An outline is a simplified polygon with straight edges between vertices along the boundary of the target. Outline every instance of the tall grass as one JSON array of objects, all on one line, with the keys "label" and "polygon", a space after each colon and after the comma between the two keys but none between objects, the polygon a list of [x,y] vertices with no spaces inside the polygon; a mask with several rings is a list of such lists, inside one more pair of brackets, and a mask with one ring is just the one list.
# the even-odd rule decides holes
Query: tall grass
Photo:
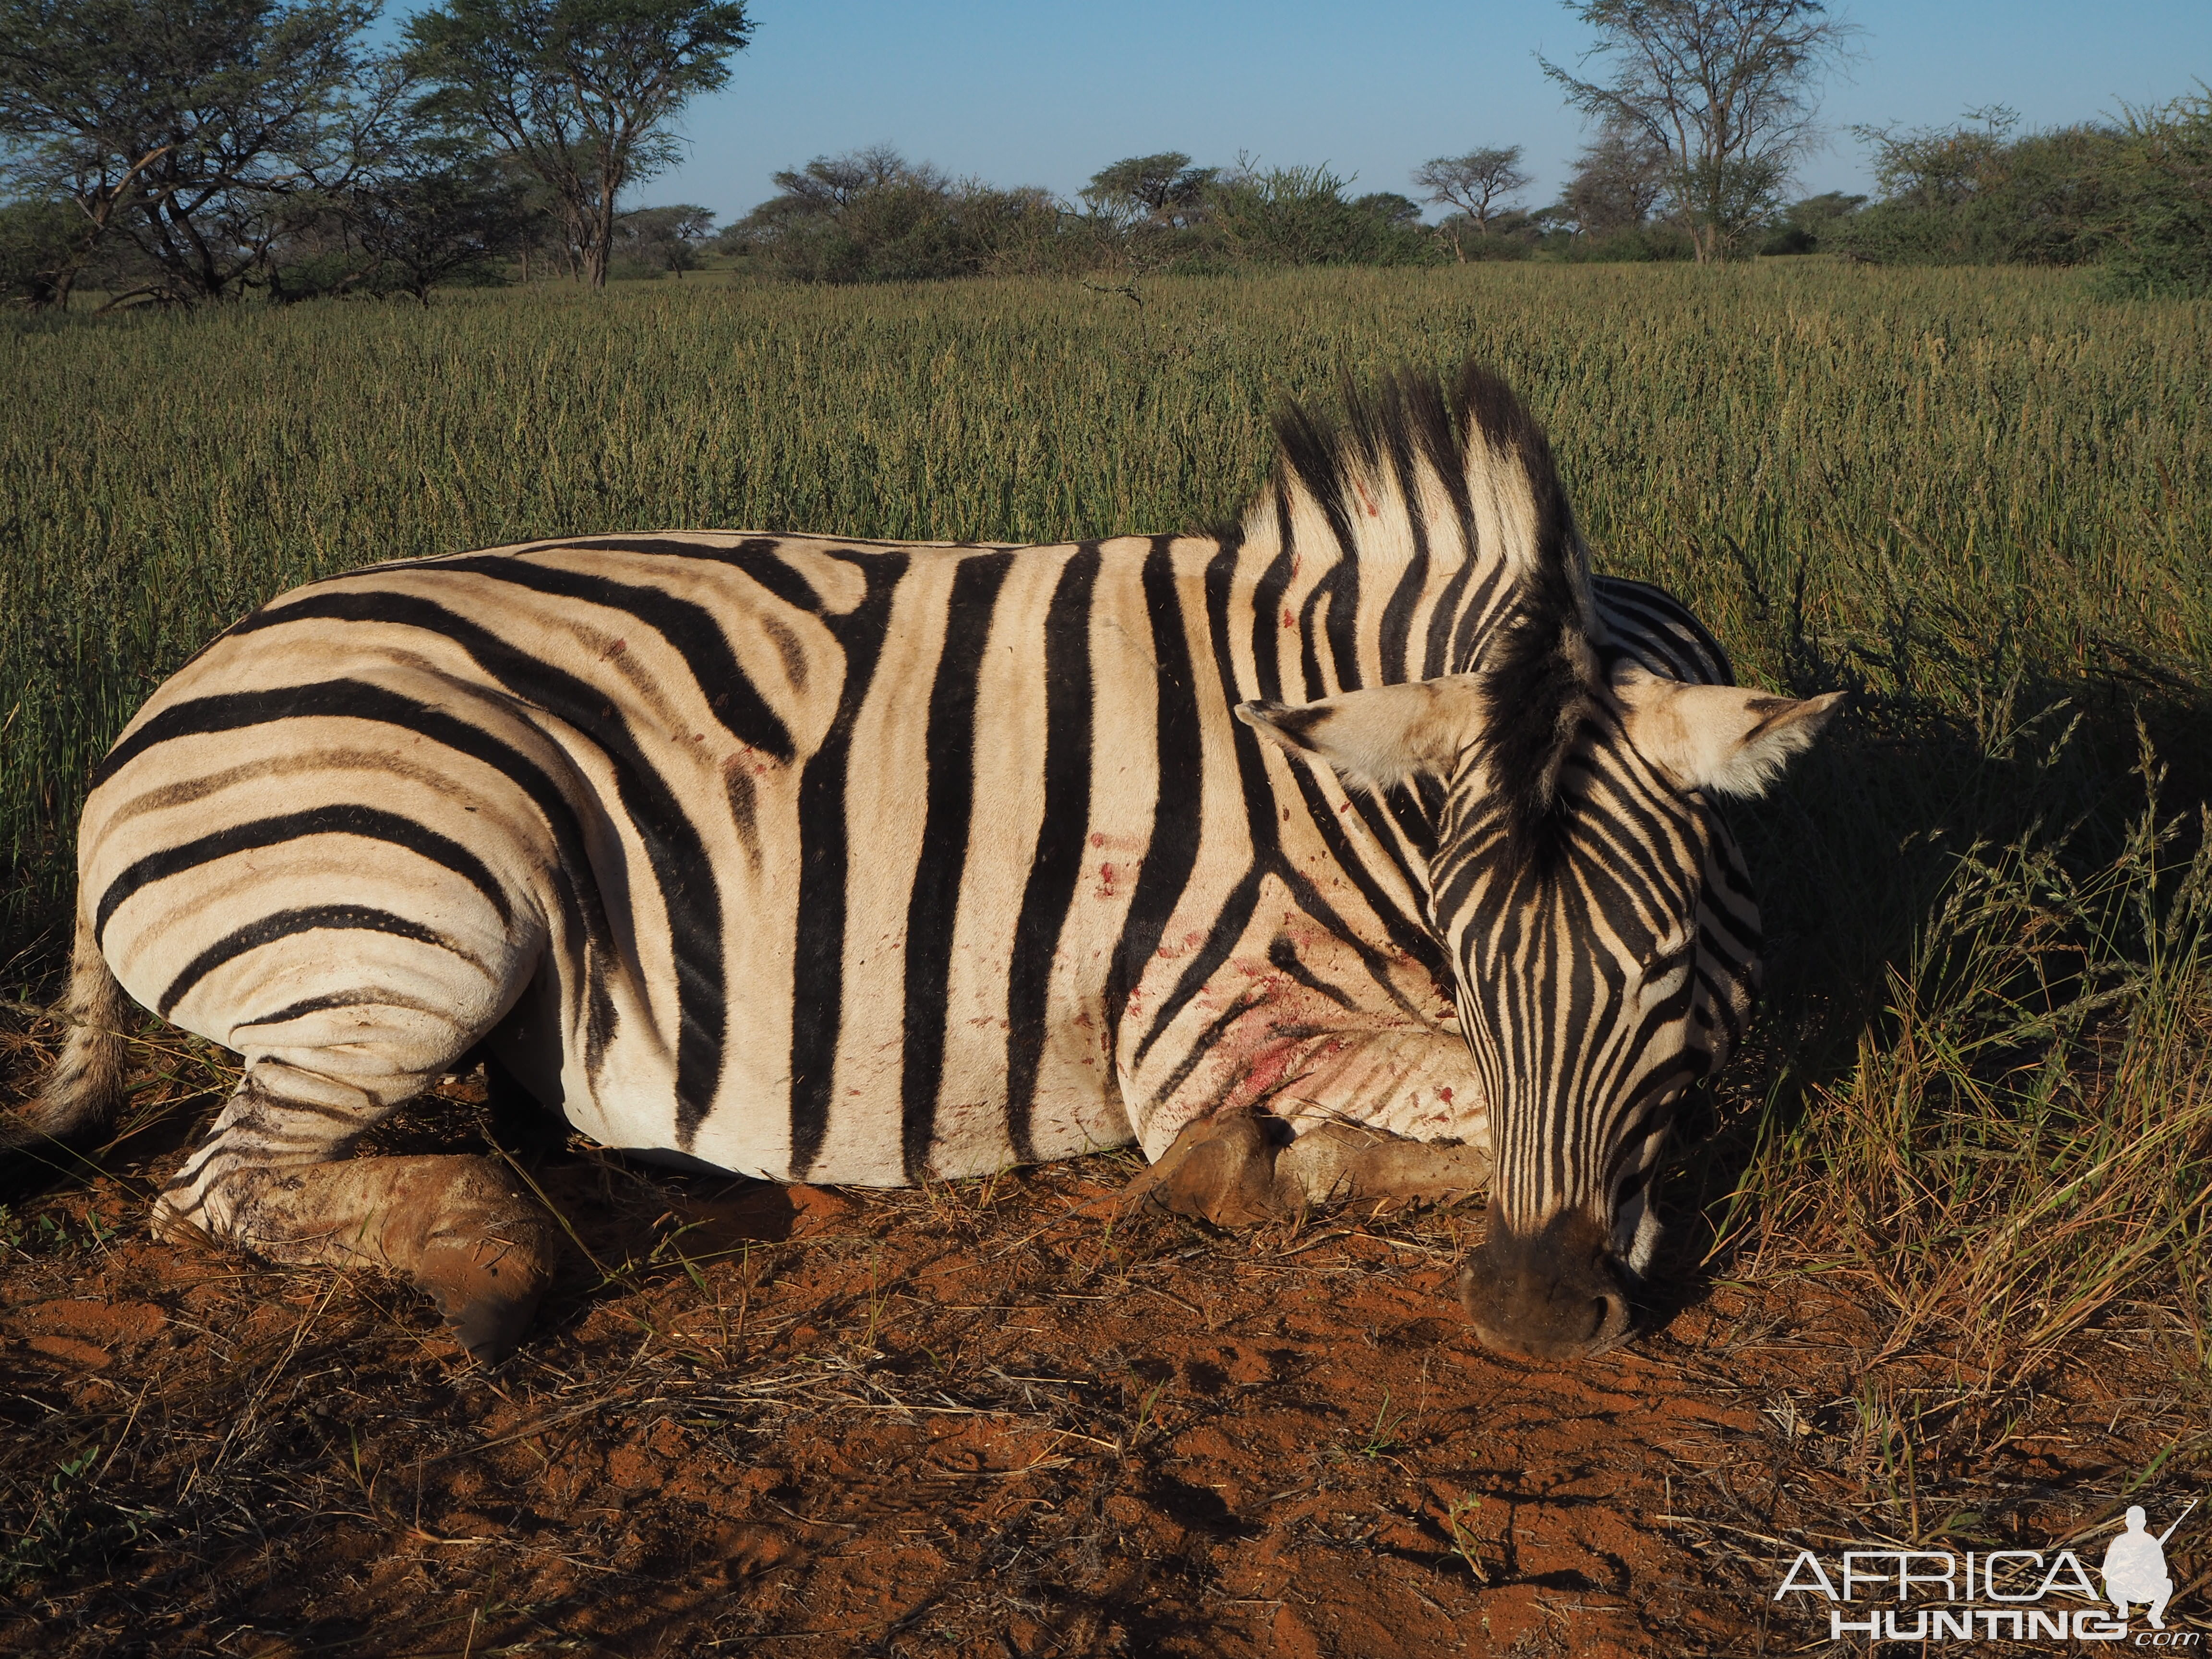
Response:
[{"label": "tall grass", "polygon": [[2002,1388],[2042,1373],[2090,1323],[2128,1302],[2166,1302],[2170,1333],[2188,1335],[2198,1368],[2212,1363],[2204,1265],[2212,1244],[2212,858],[2203,817],[2162,818],[2155,786],[2164,775],[2145,746],[2141,806],[2112,842],[2081,823],[2061,833],[2037,823],[2008,844],[1974,843],[1949,860],[1915,935],[1881,971],[1878,996],[1823,1053],[1799,1006],[1795,1062],[1766,1070],[1767,1111],[1750,1121],[1761,1137],[1727,1209],[1772,1265],[1853,1273],[1886,1319],[1882,1356],[1932,1348],[1966,1359],[1980,1386]]},{"label": "tall grass", "polygon": [[[451,296],[429,310],[327,304],[0,331],[0,925],[19,981],[51,966],[69,884],[69,833],[87,769],[145,693],[218,628],[288,585],[353,564],[580,531],[704,525],[902,538],[1038,540],[1207,523],[1234,514],[1265,472],[1272,408],[1402,362],[1444,370],[1471,350],[1502,369],[1547,422],[1602,568],[1663,581],[1699,607],[1751,679],[1801,692],[1851,686],[1856,714],[1769,804],[1738,816],[1774,939],[1760,1046],[1723,1089],[1725,1164],[1700,1166],[1724,1245],[1798,1252],[1862,1270],[1897,1312],[1898,1340],[1967,1340],[2024,1364],[2118,1296],[2180,1291],[2205,1223],[2207,983],[2196,810],[2212,793],[2204,722],[2212,675],[2212,303],[2098,303],[2072,277],[2031,270],[1881,271],[1793,260],[1739,268],[1491,266],[1152,282],[1142,301],[1041,281],[833,291],[664,283],[596,297],[558,290]],[[2166,773],[2162,807],[2148,803],[2138,727]]]}]

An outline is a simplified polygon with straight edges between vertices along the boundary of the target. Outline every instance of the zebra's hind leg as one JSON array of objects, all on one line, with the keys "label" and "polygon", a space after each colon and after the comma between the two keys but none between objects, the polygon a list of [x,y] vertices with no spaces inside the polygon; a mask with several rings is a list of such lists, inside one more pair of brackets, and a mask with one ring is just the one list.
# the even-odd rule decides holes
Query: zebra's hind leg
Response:
[{"label": "zebra's hind leg", "polygon": [[253,1065],[216,1124],[214,1133],[155,1202],[155,1229],[170,1236],[205,1236],[277,1262],[378,1267],[398,1273],[429,1296],[458,1340],[479,1363],[492,1364],[512,1351],[526,1328],[557,1260],[557,1234],[552,1223],[501,1165],[489,1158],[459,1155],[345,1158],[348,1145],[387,1109],[345,1085],[278,1064]]}]

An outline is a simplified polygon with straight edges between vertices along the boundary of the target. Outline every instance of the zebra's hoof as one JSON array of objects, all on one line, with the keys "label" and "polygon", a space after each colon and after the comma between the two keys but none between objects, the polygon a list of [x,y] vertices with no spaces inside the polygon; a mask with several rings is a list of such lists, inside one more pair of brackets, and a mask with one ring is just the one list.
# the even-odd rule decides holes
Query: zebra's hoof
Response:
[{"label": "zebra's hoof", "polygon": [[1184,1128],[1159,1159],[1126,1190],[1127,1202],[1146,1202],[1174,1213],[1226,1228],[1252,1224],[1283,1212],[1274,1191],[1274,1165],[1288,1132],[1274,1120],[1262,1121],[1246,1112],[1198,1120]]},{"label": "zebra's hoof", "polygon": [[550,1277],[555,1255],[544,1227],[528,1224],[501,1228],[501,1237],[447,1237],[431,1242],[410,1275],[431,1297],[450,1333],[475,1361],[489,1367],[513,1353],[530,1324]]},{"label": "zebra's hoof", "polygon": [[461,1303],[440,1299],[438,1308],[448,1332],[473,1360],[485,1367],[495,1365],[513,1353],[531,1323],[542,1295],[542,1289],[531,1291],[518,1298],[483,1294]]}]

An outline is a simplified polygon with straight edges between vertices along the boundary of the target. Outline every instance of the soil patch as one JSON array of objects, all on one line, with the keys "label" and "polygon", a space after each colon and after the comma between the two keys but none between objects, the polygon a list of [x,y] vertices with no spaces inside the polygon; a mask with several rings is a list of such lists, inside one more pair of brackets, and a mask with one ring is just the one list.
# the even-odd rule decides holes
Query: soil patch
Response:
[{"label": "soil patch", "polygon": [[[1961,1388],[1958,1356],[1882,1353],[1884,1333],[1848,1282],[1769,1271],[1721,1279],[1678,1251],[1640,1338],[1599,1360],[1555,1367],[1500,1359],[1474,1341],[1452,1290],[1460,1256],[1481,1236],[1480,1205],[1398,1217],[1337,1214],[1229,1234],[1160,1217],[1115,1225],[1098,1206],[1137,1167],[1117,1155],[904,1193],[832,1192],[665,1176],[572,1145],[529,1166],[574,1236],[568,1268],[520,1355],[489,1374],[464,1362],[417,1297],[377,1276],[279,1270],[148,1237],[143,1197],[178,1158],[188,1125],[153,1131],[14,1194],[0,1271],[0,1512],[8,1539],[0,1649],[49,1655],[1130,1654],[1254,1656],[1787,1654],[1828,1646],[1826,1602],[1772,1594],[1797,1549],[1998,1539],[2039,1549],[2094,1532],[2128,1500],[2178,1508],[2203,1416],[2181,1380],[2195,1362],[2155,1321],[2103,1329],[2072,1364],[2008,1388]],[[416,1149],[469,1144],[485,1127],[465,1085],[391,1132]],[[2170,1547],[2185,1626],[2211,1559],[2184,1530]]]}]

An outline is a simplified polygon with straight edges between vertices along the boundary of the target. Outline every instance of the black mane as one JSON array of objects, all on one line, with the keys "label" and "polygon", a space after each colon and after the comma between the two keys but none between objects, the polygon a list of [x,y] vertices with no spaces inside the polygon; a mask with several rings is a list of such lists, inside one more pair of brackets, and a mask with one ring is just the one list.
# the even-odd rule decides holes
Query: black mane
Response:
[{"label": "black mane", "polygon": [[1395,506],[1418,513],[1413,486],[1417,462],[1426,461],[1443,482],[1472,549],[1477,495],[1502,497],[1509,521],[1522,518],[1521,490],[1534,514],[1525,547],[1475,549],[1479,555],[1516,558],[1515,589],[1501,622],[1454,669],[1479,675],[1486,717],[1480,758],[1504,818],[1505,859],[1515,866],[1546,863],[1564,842],[1562,771],[1595,706],[1599,658],[1586,558],[1545,432],[1501,379],[1469,360],[1448,397],[1434,378],[1409,370],[1387,376],[1370,390],[1347,384],[1341,422],[1296,405],[1279,416],[1276,491],[1302,486],[1323,510],[1346,558],[1356,557],[1356,474],[1364,472],[1391,486]]},{"label": "black mane", "polygon": [[1465,422],[1488,439],[1491,450],[1524,476],[1535,513],[1533,560],[1519,572],[1510,611],[1482,647],[1480,662],[1464,665],[1480,674],[1485,712],[1482,757],[1489,784],[1504,817],[1505,861],[1513,867],[1546,866],[1564,844],[1567,811],[1561,773],[1596,708],[1600,660],[1586,556],[1545,433],[1502,381],[1470,364],[1461,380]]},{"label": "black mane", "polygon": [[1356,557],[1352,471],[1357,468],[1371,471],[1395,483],[1398,497],[1410,507],[1416,463],[1425,459],[1444,482],[1456,510],[1464,514],[1468,507],[1460,437],[1462,410],[1449,404],[1435,379],[1412,370],[1401,370],[1386,376],[1371,389],[1347,380],[1341,392],[1342,422],[1303,405],[1293,404],[1279,413],[1273,424],[1279,447],[1275,483],[1278,491],[1295,483],[1310,494],[1325,512],[1345,557]]}]

